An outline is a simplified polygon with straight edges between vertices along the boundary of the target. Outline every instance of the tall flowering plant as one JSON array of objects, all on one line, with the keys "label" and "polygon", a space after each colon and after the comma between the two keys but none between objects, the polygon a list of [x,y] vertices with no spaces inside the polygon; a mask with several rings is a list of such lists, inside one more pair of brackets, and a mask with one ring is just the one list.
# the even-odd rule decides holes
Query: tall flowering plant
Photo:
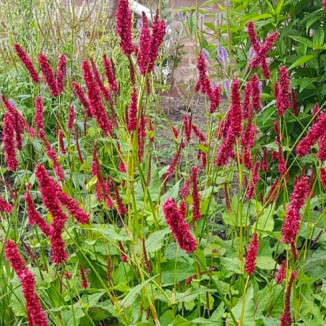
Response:
[{"label": "tall flowering plant", "polygon": [[[137,39],[128,0],[120,0],[116,16],[116,29],[119,49],[83,59],[78,72],[72,71],[71,58],[62,54],[55,60],[44,53],[31,59],[17,43],[13,48],[22,64],[17,69],[28,70],[35,95],[31,102],[33,117],[21,109],[18,95],[3,94],[3,148],[6,178],[15,177],[15,182],[1,178],[0,213],[0,246],[4,252],[0,273],[5,286],[1,287],[4,310],[0,309],[0,319],[10,326],[17,317],[32,325],[67,325],[110,324],[133,325],[202,324],[254,325],[316,322],[322,325],[323,305],[322,275],[324,246],[324,188],[326,184],[325,160],[324,103],[315,106],[306,124],[300,126],[300,136],[293,142],[287,120],[289,115],[300,118],[304,111],[296,102],[297,93],[292,89],[292,70],[282,63],[276,71],[271,69],[275,62],[272,54],[282,32],[272,31],[260,40],[254,22],[247,23],[245,40],[253,49],[245,68],[245,74],[232,75],[227,66],[233,61],[220,41],[216,47],[218,65],[222,65],[227,82],[217,79],[206,49],[198,49],[196,82],[191,95],[202,104],[196,109],[192,100],[178,122],[167,119],[168,113],[160,111],[156,100],[161,94],[156,74],[166,31],[166,22],[154,11],[151,19],[143,12]],[[307,316],[305,301],[307,296],[321,313]],[[200,35],[204,21],[198,12],[196,35]],[[162,149],[162,131],[169,142],[167,150]],[[19,312],[15,307],[15,297],[22,298]],[[272,85],[273,90],[267,97],[265,91]],[[268,121],[262,121],[267,111],[270,115]]]}]

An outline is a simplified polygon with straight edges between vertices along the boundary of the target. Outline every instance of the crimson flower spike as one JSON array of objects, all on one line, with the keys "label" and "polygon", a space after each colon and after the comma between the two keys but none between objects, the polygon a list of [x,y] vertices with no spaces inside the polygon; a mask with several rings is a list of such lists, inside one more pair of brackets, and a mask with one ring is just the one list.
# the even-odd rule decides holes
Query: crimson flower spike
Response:
[{"label": "crimson flower spike", "polygon": [[57,82],[57,88],[59,93],[61,93],[63,91],[64,87],[64,80],[66,73],[66,56],[63,54],[61,54],[58,61],[57,72],[56,80]]},{"label": "crimson flower spike", "polygon": [[281,317],[280,318],[280,326],[290,326],[292,325],[291,308],[290,304],[291,296],[292,285],[295,279],[296,280],[298,278],[296,270],[291,273],[290,279],[287,286],[285,296],[285,303],[283,313]]},{"label": "crimson flower spike", "polygon": [[31,60],[23,49],[19,44],[14,44],[14,49],[16,53],[19,57],[23,64],[25,66],[29,73],[34,83],[38,83],[40,82],[40,78],[38,74],[35,69]]},{"label": "crimson flower spike", "polygon": [[60,94],[57,83],[57,80],[55,79],[53,71],[48,61],[47,57],[43,54],[41,53],[38,58],[38,60],[44,79],[50,90],[51,96],[56,97]]},{"label": "crimson flower spike", "polygon": [[282,228],[282,242],[288,244],[295,243],[296,237],[299,230],[301,218],[300,211],[304,205],[306,198],[308,198],[311,189],[311,185],[309,183],[309,178],[303,175],[300,179],[296,180],[294,187],[293,193],[291,194],[290,203],[288,206],[283,227]]},{"label": "crimson flower spike", "polygon": [[280,117],[284,115],[285,111],[289,109],[290,108],[289,95],[290,94],[289,87],[290,84],[288,72],[287,68],[284,66],[282,66],[279,71],[280,71],[280,74],[278,86],[276,103],[277,109],[277,113]]},{"label": "crimson flower spike", "polygon": [[152,36],[150,46],[149,61],[148,68],[148,72],[152,72],[154,70],[155,62],[158,56],[160,47],[163,42],[165,36],[166,30],[166,26],[164,20],[159,20],[159,13],[157,9],[152,28]]},{"label": "crimson flower spike", "polygon": [[203,94],[210,95],[212,91],[210,85],[210,81],[207,75],[207,68],[204,55],[201,51],[197,59],[197,67],[199,74],[199,79],[195,87],[195,91],[198,92],[202,92]]},{"label": "crimson flower spike", "polygon": [[130,57],[131,53],[134,51],[134,47],[132,43],[131,26],[131,11],[128,4],[128,0],[120,0],[118,4],[118,7],[116,13],[116,29],[117,33],[120,37],[120,45],[123,52],[127,57]]},{"label": "crimson flower spike", "polygon": [[5,213],[10,214],[12,212],[13,208],[13,206],[0,196],[0,211],[3,212],[7,212]]},{"label": "crimson flower spike", "polygon": [[257,233],[254,233],[252,239],[252,240],[250,243],[246,261],[246,271],[250,276],[255,271],[257,255],[257,253],[259,246],[258,238]]},{"label": "crimson flower spike", "polygon": [[109,85],[112,92],[117,93],[119,90],[119,88],[117,84],[114,71],[114,67],[112,59],[108,59],[106,55],[103,55],[103,64],[106,76],[108,80]]},{"label": "crimson flower spike", "polygon": [[35,289],[36,282],[35,277],[29,270],[26,266],[25,262],[20,255],[16,244],[11,240],[5,240],[5,257],[6,259],[14,270],[20,281],[22,287],[22,291],[25,299],[26,304],[26,308],[29,325],[34,326],[46,326],[48,325],[45,314],[43,310],[37,293]]},{"label": "crimson flower spike", "polygon": [[278,33],[274,32],[268,36],[263,44],[260,44],[255,31],[253,22],[251,20],[247,25],[249,38],[250,42],[253,47],[255,54],[254,58],[249,62],[249,67],[253,69],[257,69],[260,65],[261,66],[265,80],[270,78],[270,72],[269,68],[267,64],[267,54],[270,50],[273,45],[278,39]]},{"label": "crimson flower spike", "polygon": [[195,166],[193,166],[191,171],[192,171],[191,177],[192,185],[193,185],[192,192],[193,202],[192,207],[193,217],[193,221],[196,221],[200,219],[201,218],[200,205],[200,197],[198,187],[198,183],[197,178],[199,171],[199,169]]},{"label": "crimson flower spike", "polygon": [[151,39],[151,35],[150,30],[148,24],[148,20],[146,15],[143,11],[142,14],[142,20],[143,22],[140,37],[140,48],[137,59],[141,75],[145,76],[148,70]]},{"label": "crimson flower spike", "polygon": [[197,247],[197,244],[194,238],[190,232],[188,223],[185,220],[183,215],[179,210],[176,204],[173,199],[169,198],[165,202],[163,206],[163,210],[165,217],[166,221],[172,232],[172,233],[180,248],[184,250],[189,254],[195,251]]},{"label": "crimson flower spike", "polygon": [[112,123],[110,122],[105,109],[102,102],[98,86],[92,74],[91,69],[86,59],[82,64],[83,73],[83,77],[85,81],[88,93],[88,97],[92,116],[94,116],[103,132],[106,137],[109,133],[111,137],[113,136]]}]

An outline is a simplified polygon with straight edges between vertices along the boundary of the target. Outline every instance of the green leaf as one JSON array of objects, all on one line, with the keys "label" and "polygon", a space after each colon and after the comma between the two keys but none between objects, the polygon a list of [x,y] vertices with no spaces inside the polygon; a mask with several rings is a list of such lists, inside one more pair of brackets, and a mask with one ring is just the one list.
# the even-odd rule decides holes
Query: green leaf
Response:
[{"label": "green leaf", "polygon": [[134,287],[132,289],[122,301],[121,299],[120,305],[122,309],[125,309],[129,307],[135,302],[141,291],[143,287],[155,278],[158,276],[154,276],[150,278]]},{"label": "green leaf", "polygon": [[148,253],[152,253],[157,251],[161,249],[164,243],[164,239],[166,234],[170,233],[170,232],[169,228],[165,228],[165,229],[157,231],[151,234],[145,242],[146,250]]},{"label": "green leaf", "polygon": [[273,270],[275,267],[275,262],[271,257],[263,256],[258,256],[256,260],[256,264],[258,268],[266,270]]},{"label": "green leaf", "polygon": [[290,69],[292,69],[305,63],[315,58],[317,56],[313,55],[306,55],[301,57],[292,64],[289,68]]},{"label": "green leaf", "polygon": [[231,272],[239,274],[243,274],[243,273],[240,268],[240,263],[238,258],[228,258],[222,257],[221,259],[221,263],[226,270]]},{"label": "green leaf", "polygon": [[272,232],[274,228],[274,224],[273,213],[271,210],[265,210],[264,212],[257,220],[254,224],[252,228],[253,232],[257,228],[258,231],[267,231]]},{"label": "green leaf", "polygon": [[299,36],[290,36],[292,39],[307,46],[311,48],[314,48],[313,42],[306,38]]},{"label": "green leaf", "polygon": [[254,288],[250,287],[245,294],[245,299],[242,296],[235,307],[232,309],[233,315],[234,313],[236,320],[240,320],[242,312],[243,300],[245,300],[244,306],[243,324],[241,325],[246,326],[254,326],[256,325],[255,320],[255,316],[254,307],[255,309],[253,298],[253,289]]}]

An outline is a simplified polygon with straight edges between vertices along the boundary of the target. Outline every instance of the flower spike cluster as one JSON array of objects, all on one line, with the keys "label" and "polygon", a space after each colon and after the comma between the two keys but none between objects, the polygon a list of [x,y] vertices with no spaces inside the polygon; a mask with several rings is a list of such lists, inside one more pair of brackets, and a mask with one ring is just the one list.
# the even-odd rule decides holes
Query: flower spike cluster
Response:
[{"label": "flower spike cluster", "polygon": [[19,111],[15,108],[13,102],[9,101],[2,95],[1,98],[4,105],[6,109],[3,120],[3,138],[5,157],[7,163],[7,167],[9,171],[13,171],[17,169],[18,163],[16,153],[16,148],[21,151],[22,147],[22,135],[24,131],[27,131],[31,137],[35,137],[35,130],[29,126]]},{"label": "flower spike cluster", "polygon": [[287,286],[286,290],[285,299],[285,303],[283,313],[280,319],[280,326],[290,326],[292,325],[291,308],[290,304],[291,296],[292,285],[295,279],[296,280],[298,276],[296,270],[291,273],[290,279]]},{"label": "flower spike cluster", "polygon": [[264,78],[268,80],[270,77],[270,71],[267,62],[267,55],[270,50],[275,42],[277,41],[278,37],[278,33],[274,32],[268,36],[263,44],[260,44],[255,31],[253,22],[251,20],[247,25],[249,39],[255,53],[255,55],[249,63],[249,67],[253,69],[257,69],[260,65],[263,72]]},{"label": "flower spike cluster", "polygon": [[308,154],[312,146],[316,144],[318,140],[322,137],[325,132],[326,118],[326,113],[321,113],[318,118],[318,119],[312,126],[305,137],[299,142],[296,148],[296,152],[299,157],[302,157]]},{"label": "flower spike cluster", "polygon": [[284,115],[285,111],[289,109],[290,107],[289,96],[290,92],[289,87],[290,84],[288,72],[286,67],[282,66],[280,69],[280,74],[279,81],[276,87],[277,91],[276,92],[276,99],[277,113],[280,117]]},{"label": "flower spike cluster", "polygon": [[254,233],[252,239],[252,240],[250,243],[246,261],[246,271],[250,276],[255,271],[257,255],[258,247],[259,249],[258,237],[257,233]]},{"label": "flower spike cluster", "polygon": [[60,92],[58,88],[57,80],[56,80],[52,69],[48,61],[47,57],[43,54],[41,53],[38,58],[38,60],[44,79],[50,90],[51,96],[56,97],[60,94]]},{"label": "flower spike cluster", "polygon": [[106,111],[105,107],[103,105],[99,91],[98,85],[94,79],[88,62],[85,60],[82,64],[83,73],[84,71],[83,77],[86,84],[88,95],[88,99],[92,115],[97,121],[105,136],[109,135],[113,136],[112,124],[109,120]]},{"label": "flower spike cluster", "polygon": [[0,211],[3,212],[7,212],[5,213],[10,214],[12,212],[13,208],[14,207],[3,198],[0,195]]},{"label": "flower spike cluster", "polygon": [[35,283],[35,277],[29,270],[26,266],[26,264],[21,257],[18,251],[17,245],[11,240],[5,240],[5,257],[6,259],[14,270],[20,281],[22,286],[22,290],[25,300],[28,319],[30,326],[47,326],[48,324],[37,293],[35,290],[36,281]]},{"label": "flower spike cluster", "polygon": [[185,250],[189,254],[196,250],[197,244],[194,238],[190,232],[188,223],[185,221],[184,217],[180,212],[174,200],[170,198],[165,201],[163,206],[163,210],[165,217],[167,223],[171,230],[174,237],[181,249]]},{"label": "flower spike cluster", "polygon": [[131,26],[131,11],[128,4],[128,0],[119,0],[118,7],[116,13],[116,29],[117,33],[120,37],[120,45],[123,52],[128,58],[134,50],[134,47],[132,43]]},{"label": "flower spike cluster", "polygon": [[44,205],[52,216],[52,222],[50,228],[49,235],[52,251],[52,258],[54,263],[59,264],[65,261],[69,257],[65,251],[65,246],[62,235],[67,217],[63,211],[61,205],[65,206],[70,214],[79,222],[83,224],[87,223],[89,220],[89,215],[82,210],[78,205],[77,201],[71,198],[66,194],[62,190],[48,174],[43,165],[37,163],[35,174],[40,186],[41,195]]},{"label": "flower spike cluster", "polygon": [[34,83],[38,83],[40,82],[40,78],[38,74],[35,69],[31,60],[23,49],[19,44],[14,44],[14,49],[16,53],[28,71]]},{"label": "flower spike cluster", "polygon": [[298,180],[296,181],[293,192],[291,196],[291,200],[286,213],[284,225],[282,229],[282,242],[288,244],[294,243],[299,229],[300,219],[301,221],[300,211],[304,204],[305,200],[309,195],[311,187],[309,183],[309,177],[303,176]]},{"label": "flower spike cluster", "polygon": [[58,61],[57,72],[56,81],[57,85],[57,89],[59,94],[63,91],[64,87],[64,80],[66,73],[66,56],[63,54],[61,54]]},{"label": "flower spike cluster", "polygon": [[112,59],[108,59],[106,55],[103,55],[103,64],[105,72],[110,88],[111,91],[115,93],[117,93],[119,90],[118,84],[117,84],[115,75],[113,62]]}]

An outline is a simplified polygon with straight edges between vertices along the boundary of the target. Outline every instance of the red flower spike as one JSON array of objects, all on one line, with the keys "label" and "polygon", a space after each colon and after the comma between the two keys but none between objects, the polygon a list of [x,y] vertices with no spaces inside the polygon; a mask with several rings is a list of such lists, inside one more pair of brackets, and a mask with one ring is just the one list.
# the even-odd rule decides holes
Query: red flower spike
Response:
[{"label": "red flower spike", "polygon": [[218,166],[225,166],[228,162],[229,158],[230,158],[234,155],[234,151],[233,149],[234,145],[236,142],[234,135],[228,133],[227,137],[225,139],[222,144],[220,148],[216,159],[215,162]]},{"label": "red flower spike", "polygon": [[280,326],[291,326],[292,324],[292,320],[291,313],[290,309],[291,309],[290,305],[291,295],[292,285],[295,279],[296,281],[297,277],[297,272],[295,271],[294,270],[291,274],[290,279],[287,286],[285,296],[285,303],[283,313],[281,317],[280,318]]},{"label": "red flower spike", "polygon": [[152,34],[150,46],[149,61],[148,68],[148,72],[152,72],[154,70],[155,62],[159,54],[159,49],[161,45],[163,42],[166,32],[166,26],[164,20],[159,20],[158,10],[155,16],[154,21],[152,27]]},{"label": "red flower spike", "polygon": [[285,111],[289,109],[290,108],[289,95],[290,94],[289,87],[290,84],[288,72],[286,67],[282,66],[280,69],[280,74],[278,86],[277,97],[277,113],[280,117],[284,115]]},{"label": "red flower spike", "polygon": [[12,118],[12,117],[8,112],[4,114],[3,123],[3,139],[5,158],[7,165],[7,167],[9,171],[13,171],[17,169],[18,165],[17,156],[16,158],[15,141],[14,126]]},{"label": "red flower spike", "polygon": [[44,234],[49,237],[51,232],[51,228],[50,227],[43,218],[36,210],[33,200],[30,194],[30,190],[31,184],[26,185],[26,191],[24,195],[24,197],[26,204],[26,208],[28,219],[28,223],[37,225]]},{"label": "red flower spike", "polygon": [[187,142],[189,142],[191,138],[192,122],[192,117],[190,117],[188,118],[185,114],[183,122],[184,127],[184,131]]},{"label": "red flower spike", "polygon": [[36,284],[34,275],[30,272],[26,266],[26,263],[22,259],[18,251],[16,244],[11,240],[5,240],[5,258],[10,264],[13,269],[20,280],[24,297],[25,298],[27,315],[30,326],[47,326],[47,320],[41,305],[39,299],[38,295],[35,290],[35,286]]},{"label": "red flower spike", "polygon": [[324,132],[324,134],[321,138],[319,144],[319,150],[317,155],[321,162],[325,162],[326,160],[326,132]]},{"label": "red flower spike", "polygon": [[20,45],[16,43],[15,45],[14,43],[14,49],[16,53],[22,62],[25,67],[28,71],[34,83],[38,83],[40,82],[40,78],[34,67],[32,62],[30,58],[28,57],[26,53]]},{"label": "red flower spike", "polygon": [[119,89],[118,85],[117,84],[114,72],[114,68],[112,60],[107,58],[106,55],[103,55],[103,63],[106,76],[107,77],[111,92],[118,93]]},{"label": "red flower spike", "polygon": [[172,233],[180,248],[184,250],[189,254],[195,251],[197,247],[197,243],[192,235],[189,230],[189,226],[180,212],[176,204],[173,199],[169,198],[165,202],[163,206],[163,210],[165,217],[166,221],[172,232]]},{"label": "red flower spike", "polygon": [[140,42],[140,50],[137,57],[138,64],[140,71],[141,75],[145,76],[148,71],[151,40],[151,35],[150,30],[148,24],[148,20],[146,15],[143,11],[142,14],[142,26],[139,44]]},{"label": "red flower spike", "polygon": [[67,153],[65,148],[64,141],[64,136],[62,130],[59,130],[58,135],[59,143],[60,151],[62,154],[66,154]]},{"label": "red flower spike", "polygon": [[325,191],[326,191],[326,170],[323,168],[321,168],[320,173],[320,179]]},{"label": "red flower spike", "polygon": [[82,265],[80,263],[79,265],[81,276],[82,281],[81,286],[83,289],[87,289],[89,286],[88,281],[86,275],[86,273]]},{"label": "red flower spike", "polygon": [[65,246],[64,242],[62,238],[62,234],[64,229],[64,225],[67,219],[66,215],[61,208],[57,196],[57,187],[55,183],[49,176],[43,165],[37,163],[35,174],[40,186],[40,189],[43,202],[45,206],[52,216],[51,230],[49,238],[51,244],[52,254],[52,258],[54,263],[58,264],[62,263],[67,260],[68,256],[65,250]]},{"label": "red flower spike", "polygon": [[119,0],[118,7],[116,13],[116,29],[117,33],[120,37],[120,43],[121,49],[126,56],[129,57],[134,50],[134,47],[132,43],[131,26],[131,11],[128,4],[128,0]]},{"label": "red flower spike", "polygon": [[200,205],[200,199],[198,187],[197,178],[199,171],[199,169],[198,168],[194,166],[191,171],[192,172],[191,177],[192,185],[193,185],[192,189],[192,193],[193,201],[192,205],[193,221],[197,221],[201,218]]},{"label": "red flower spike", "polygon": [[287,263],[286,258],[282,263],[275,277],[276,284],[282,284],[286,277],[286,273]]},{"label": "red flower spike", "polygon": [[135,88],[133,88],[131,96],[131,99],[130,104],[128,110],[128,131],[131,132],[135,131],[137,128],[137,123],[138,105],[138,101],[137,92]]},{"label": "red flower spike", "polygon": [[179,132],[173,125],[172,127],[172,131],[175,139],[177,140],[179,137]]},{"label": "red flower spike", "polygon": [[74,91],[79,100],[83,106],[85,111],[85,116],[87,117],[91,117],[92,115],[90,108],[90,105],[88,99],[87,99],[83,90],[76,82],[72,82],[72,85],[74,89]]},{"label": "red flower spike", "polygon": [[41,53],[38,58],[38,60],[44,79],[50,90],[51,96],[56,97],[58,96],[60,92],[59,92],[56,79],[55,78],[51,67],[45,55]]},{"label": "red flower spike", "polygon": [[81,208],[76,200],[70,197],[70,196],[63,192],[60,186],[57,186],[57,197],[60,203],[66,208],[70,215],[72,215],[78,222],[82,224],[86,224],[89,222],[90,218],[89,214],[88,214]]},{"label": "red flower spike", "polygon": [[207,140],[206,136],[202,133],[196,125],[192,124],[192,127],[191,125],[193,132],[194,130],[194,134],[196,135],[200,142],[205,143]]},{"label": "red flower spike", "polygon": [[109,120],[107,115],[106,110],[102,102],[98,86],[94,79],[89,65],[85,59],[82,64],[82,68],[84,73],[83,77],[85,81],[87,89],[90,108],[92,115],[97,121],[105,136],[109,135],[113,138],[113,133],[112,124]]},{"label": "red flower spike", "polygon": [[308,154],[312,146],[316,144],[320,137],[322,137],[325,131],[326,119],[326,113],[321,113],[318,118],[318,119],[312,126],[305,137],[299,142],[296,148],[296,152],[299,157],[302,157]]},{"label": "red flower spike", "polygon": [[269,68],[267,64],[267,54],[270,50],[273,45],[278,39],[278,33],[274,32],[267,37],[263,45],[261,45],[256,35],[253,22],[251,21],[247,24],[249,39],[251,44],[252,44],[255,54],[254,58],[250,61],[249,66],[250,68],[255,69],[261,66],[265,80],[270,78],[270,72]]},{"label": "red flower spike", "polygon": [[250,276],[255,271],[257,255],[259,245],[257,233],[254,233],[252,239],[252,240],[250,243],[248,252],[246,260],[246,271]]},{"label": "red flower spike", "polygon": [[211,91],[209,95],[210,103],[210,107],[209,112],[212,114],[219,108],[221,99],[221,87],[217,86]]},{"label": "red flower spike", "polygon": [[297,105],[295,90],[293,89],[292,88],[291,95],[291,104],[292,110],[294,115],[297,116],[299,115],[299,111]]},{"label": "red flower spike", "polygon": [[262,171],[265,173],[269,172],[268,171],[268,166],[267,153],[267,149],[265,146],[263,149],[262,165]]},{"label": "red flower spike", "polygon": [[57,89],[59,93],[60,94],[64,89],[64,80],[66,73],[66,56],[63,54],[61,54],[58,61],[57,72],[56,79],[57,85]]},{"label": "red flower spike", "polygon": [[36,97],[35,100],[35,119],[34,117],[35,126],[39,129],[44,129],[43,116],[44,109],[43,106],[42,98],[40,97]]},{"label": "red flower spike", "polygon": [[13,208],[13,206],[0,196],[0,211],[9,214],[12,212]]},{"label": "red flower spike", "polygon": [[250,81],[246,83],[246,84],[244,92],[244,96],[242,108],[243,116],[244,119],[252,119],[252,112],[253,108],[252,103],[252,84]]},{"label": "red flower spike", "polygon": [[309,195],[311,188],[308,177],[303,176],[298,180],[296,180],[293,192],[291,196],[290,203],[288,206],[285,218],[285,221],[282,230],[282,242],[288,244],[294,243],[299,229],[301,217],[300,214],[300,210],[304,205],[305,200]]},{"label": "red flower spike", "polygon": [[96,82],[98,87],[102,94],[105,100],[112,105],[113,105],[113,101],[112,99],[109,91],[105,86],[101,78],[101,76],[92,57],[91,56],[90,60],[92,68],[94,78]]},{"label": "red flower spike", "polygon": [[75,117],[74,107],[72,105],[71,108],[69,110],[68,118],[67,127],[68,131],[70,131],[71,132],[73,128]]},{"label": "red flower spike", "polygon": [[202,92],[203,94],[210,95],[212,91],[211,90],[210,81],[207,75],[207,66],[206,68],[205,58],[202,52],[201,52],[198,57],[197,62],[197,67],[199,74],[199,79],[195,87],[195,91],[198,92]]},{"label": "red flower spike", "polygon": [[231,102],[230,116],[231,124],[229,130],[229,132],[233,135],[231,136],[237,137],[241,134],[242,128],[242,113],[240,100],[239,85],[239,80],[235,79],[232,84],[231,89]]},{"label": "red flower spike", "polygon": [[123,203],[120,196],[118,189],[118,188],[115,182],[113,182],[113,186],[115,194],[115,198],[116,200],[118,213],[121,215],[126,215],[128,213],[128,209],[127,208]]}]

